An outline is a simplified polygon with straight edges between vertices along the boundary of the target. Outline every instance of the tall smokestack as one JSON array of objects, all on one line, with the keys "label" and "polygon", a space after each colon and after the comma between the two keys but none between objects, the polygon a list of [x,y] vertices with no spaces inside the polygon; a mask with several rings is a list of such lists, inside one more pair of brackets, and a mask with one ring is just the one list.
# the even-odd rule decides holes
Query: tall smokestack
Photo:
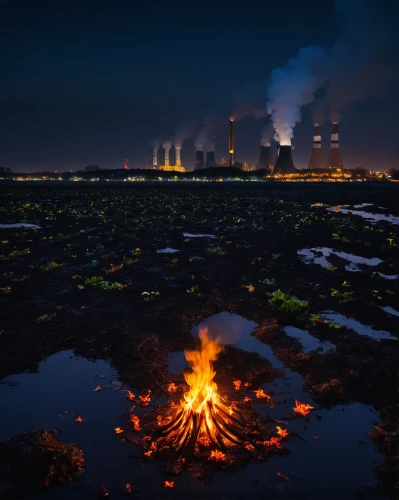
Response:
[{"label": "tall smokestack", "polygon": [[343,164],[339,146],[339,126],[338,122],[333,122],[332,124],[330,152],[328,166],[335,169],[343,169]]},{"label": "tall smokestack", "polygon": [[321,144],[321,126],[315,122],[314,126],[313,147],[311,156],[308,167],[309,169],[326,168],[326,160]]},{"label": "tall smokestack", "polygon": [[169,165],[169,152],[171,148],[171,142],[167,141],[163,144],[163,145],[165,152],[165,166],[168,167]]},{"label": "tall smokestack", "polygon": [[124,169],[128,169],[128,159],[125,159],[124,162]]},{"label": "tall smokestack", "polygon": [[270,142],[265,145],[261,145],[260,150],[260,155],[258,165],[258,169],[269,169],[270,167],[273,163],[271,160]]},{"label": "tall smokestack", "polygon": [[177,145],[177,147],[175,144],[175,154],[176,159],[175,163],[177,167],[181,167],[181,159],[180,154],[181,150],[181,146]]},{"label": "tall smokestack", "polygon": [[198,170],[204,168],[204,156],[203,151],[196,151],[196,155],[195,170]]},{"label": "tall smokestack", "polygon": [[158,162],[158,147],[155,147],[154,145],[153,152],[153,162],[152,160],[153,167],[156,167]]},{"label": "tall smokestack", "polygon": [[215,153],[212,151],[208,151],[206,155],[206,165],[207,167],[211,167],[215,166]]},{"label": "tall smokestack", "polygon": [[229,136],[229,167],[233,167],[234,165],[234,130],[233,119],[230,119]]},{"label": "tall smokestack", "polygon": [[296,170],[293,163],[292,156],[292,149],[291,145],[280,145],[279,150],[278,156],[274,172],[275,173],[285,174],[290,173],[294,173]]}]

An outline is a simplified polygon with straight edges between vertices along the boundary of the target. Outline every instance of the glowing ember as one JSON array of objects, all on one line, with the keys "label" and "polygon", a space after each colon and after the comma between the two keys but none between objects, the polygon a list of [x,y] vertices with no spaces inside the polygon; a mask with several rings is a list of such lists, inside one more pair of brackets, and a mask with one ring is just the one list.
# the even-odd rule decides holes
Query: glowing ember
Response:
[{"label": "glowing ember", "polygon": [[290,481],[289,480],[288,476],[285,475],[279,472],[277,472],[277,476],[278,476],[282,479],[286,481]]},{"label": "glowing ember", "polygon": [[242,418],[230,408],[224,404],[218,392],[214,378],[216,374],[213,368],[213,363],[217,358],[222,349],[219,342],[210,338],[206,329],[201,329],[199,335],[201,342],[201,348],[196,351],[185,351],[186,358],[192,368],[192,372],[183,374],[189,386],[189,391],[184,394],[184,400],[180,402],[176,415],[170,423],[160,429],[156,433],[159,438],[165,438],[168,446],[177,451],[187,448],[193,452],[197,443],[205,443],[209,440],[213,445],[224,450],[226,446],[240,445],[246,443],[246,425]]},{"label": "glowing ember", "polygon": [[233,383],[235,390],[238,390],[236,391],[240,390],[241,384],[242,383],[241,380],[233,380]]},{"label": "glowing ember", "polygon": [[141,431],[140,422],[139,417],[136,415],[132,414],[129,419],[129,422],[133,423],[133,427],[135,431]]},{"label": "glowing ember", "polygon": [[279,449],[282,449],[282,446],[280,442],[281,441],[281,437],[273,437],[269,440],[267,440],[262,443],[267,447],[272,447],[274,446]]},{"label": "glowing ember", "polygon": [[259,389],[254,391],[256,395],[256,398],[260,399],[262,398],[266,398],[269,402],[271,399],[271,397],[264,392],[263,389]]},{"label": "glowing ember", "polygon": [[116,434],[120,434],[124,432],[124,430],[119,427],[117,427],[116,429],[115,427],[115,432]]},{"label": "glowing ember", "polygon": [[289,436],[288,435],[288,431],[286,429],[282,429],[280,426],[276,426],[277,432],[278,434],[281,438]]},{"label": "glowing ember", "polygon": [[226,455],[220,451],[218,450],[212,450],[210,455],[209,460],[214,460],[218,462],[226,461]]},{"label": "glowing ember", "polygon": [[163,487],[167,489],[171,489],[174,488],[174,481],[164,481],[163,483]]},{"label": "glowing ember", "polygon": [[314,407],[308,404],[302,403],[298,402],[300,401],[295,400],[295,406],[293,409],[296,414],[301,415],[305,417],[310,413],[310,411],[314,409]]},{"label": "glowing ember", "polygon": [[177,387],[174,383],[170,383],[168,387],[168,392],[171,393],[175,393],[177,391]]},{"label": "glowing ember", "polygon": [[134,393],[133,392],[129,390],[127,390],[123,391],[127,393],[127,398],[128,400],[133,401],[135,397]]},{"label": "glowing ember", "polygon": [[102,390],[102,387],[101,386],[97,386],[94,390],[94,392],[98,392]]},{"label": "glowing ember", "polygon": [[75,422],[81,423],[86,419],[81,417],[82,416],[78,416],[75,420]]},{"label": "glowing ember", "polygon": [[142,396],[141,394],[139,397],[139,402],[141,406],[148,406],[148,405],[151,400],[151,396],[150,398],[151,392],[152,391],[148,389],[147,392],[147,394]]}]

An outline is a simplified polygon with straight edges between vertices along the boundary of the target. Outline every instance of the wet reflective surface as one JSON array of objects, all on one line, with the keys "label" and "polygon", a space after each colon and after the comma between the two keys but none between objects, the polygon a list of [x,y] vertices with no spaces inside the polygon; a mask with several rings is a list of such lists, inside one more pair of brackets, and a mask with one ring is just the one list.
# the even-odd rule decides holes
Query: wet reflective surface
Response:
[{"label": "wet reflective surface", "polygon": [[0,224],[0,228],[3,229],[23,228],[38,229],[41,227],[35,224],[24,222],[22,222],[20,223]]},{"label": "wet reflective surface", "polygon": [[329,342],[324,342],[319,340],[313,336],[309,334],[306,330],[302,330],[298,328],[290,326],[284,328],[285,333],[289,336],[295,338],[301,342],[303,348],[303,352],[308,353],[312,351],[317,350],[322,353],[335,348],[333,344]]},{"label": "wet reflective surface", "polygon": [[320,317],[329,321],[337,324],[351,329],[360,335],[364,335],[374,339],[375,340],[387,339],[398,340],[388,332],[380,330],[374,330],[372,327],[364,325],[358,321],[353,318],[349,318],[341,314],[331,311],[325,311],[327,312],[320,313]]},{"label": "wet reflective surface", "polygon": [[195,238],[199,237],[215,239],[217,238],[217,236],[210,234],[197,234],[187,233],[183,233],[183,236],[187,238]]},{"label": "wet reflective surface", "polygon": [[181,251],[176,249],[175,249],[168,247],[168,248],[157,250],[158,255],[159,254],[166,253],[175,253]]},{"label": "wet reflective surface", "polygon": [[312,263],[320,265],[325,268],[327,268],[332,265],[327,258],[332,255],[343,259],[350,262],[350,264],[345,266],[345,270],[353,272],[360,272],[361,270],[358,265],[376,266],[383,262],[380,258],[367,258],[360,256],[358,256],[329,248],[323,247],[314,247],[316,248],[298,250],[297,254],[304,262],[308,264]]},{"label": "wet reflective surface", "polygon": [[[343,214],[357,215],[373,223],[383,221],[396,225],[399,225],[399,217],[389,214],[388,215],[384,214],[373,213],[365,211],[349,209],[347,207],[350,205],[338,205],[331,207],[327,208],[328,211],[339,212]],[[354,208],[363,208],[374,205],[369,203],[364,203],[359,205],[354,205]],[[377,207],[381,209],[384,209],[384,207]]]},{"label": "wet reflective surface", "polygon": [[[269,346],[250,335],[256,323],[226,312],[211,317],[193,328],[193,335],[197,334],[200,326],[206,326],[211,334],[222,338],[223,342],[251,352],[257,352],[283,371],[284,377],[262,386],[266,393],[273,391],[274,408],[266,403],[254,400],[253,405],[260,414],[269,414],[274,420],[283,420],[290,431],[296,432],[300,437],[291,437],[284,443],[291,453],[286,456],[272,456],[267,462],[250,464],[245,469],[232,472],[225,471],[216,473],[207,485],[188,475],[172,477],[165,472],[165,463],[153,462],[144,466],[135,459],[139,451],[132,445],[122,442],[114,431],[115,427],[126,425],[126,413],[131,405],[123,391],[127,389],[118,381],[116,372],[104,361],[93,362],[75,357],[71,351],[60,352],[40,364],[38,373],[27,373],[7,378],[0,388],[0,397],[4,411],[0,413],[0,439],[5,439],[30,428],[53,427],[61,428],[66,442],[74,442],[86,452],[86,470],[78,487],[69,486],[48,490],[31,498],[50,499],[97,499],[103,483],[111,498],[136,498],[137,493],[144,499],[179,498],[227,498],[338,498],[352,498],[360,488],[363,492],[363,498],[380,498],[364,484],[375,482],[372,466],[382,460],[382,456],[377,453],[368,436],[373,421],[378,421],[378,416],[371,408],[358,404],[334,407],[330,410],[313,410],[306,420],[302,418],[290,419],[295,399],[317,406],[302,388],[304,383],[300,375],[284,367]],[[173,373],[180,373],[184,366],[177,364],[177,353],[169,359]],[[162,489],[162,481],[175,479],[175,488],[169,491]],[[126,493],[126,482],[133,484],[133,494]],[[79,415],[85,419],[82,423],[74,422]],[[287,476],[288,480],[283,480],[277,473]],[[148,410],[159,402],[152,401]],[[94,391],[99,385],[102,390]]]}]

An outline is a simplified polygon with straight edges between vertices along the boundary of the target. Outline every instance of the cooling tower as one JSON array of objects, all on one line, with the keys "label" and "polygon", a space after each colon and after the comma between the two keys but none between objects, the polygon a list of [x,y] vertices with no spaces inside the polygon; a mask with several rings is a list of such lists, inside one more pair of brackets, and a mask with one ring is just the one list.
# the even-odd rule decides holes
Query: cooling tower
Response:
[{"label": "cooling tower", "polygon": [[343,164],[339,146],[339,126],[338,122],[332,122],[331,140],[330,153],[329,157],[328,166],[331,168],[343,170]]},{"label": "cooling tower", "polygon": [[234,165],[234,130],[233,119],[230,119],[229,136],[229,164],[228,162],[229,167],[233,167]]},{"label": "cooling tower", "polygon": [[169,154],[170,146],[166,146],[165,149],[165,167],[169,167]]},{"label": "cooling tower", "polygon": [[196,151],[196,155],[195,170],[198,170],[204,168],[204,156],[203,151]]},{"label": "cooling tower", "polygon": [[315,122],[314,126],[313,147],[311,156],[308,167],[310,169],[326,168],[327,164],[326,160],[321,144],[321,126]]},{"label": "cooling tower", "polygon": [[177,167],[181,167],[181,158],[180,154],[181,150],[181,146],[175,146],[175,164]]},{"label": "cooling tower", "polygon": [[206,165],[207,167],[211,167],[215,166],[215,153],[212,151],[208,151],[206,155]]},{"label": "cooling tower", "polygon": [[279,150],[278,156],[275,168],[274,173],[284,174],[291,173],[295,172],[296,170],[293,163],[292,156],[292,149],[290,145],[280,145]]},{"label": "cooling tower", "polygon": [[271,156],[270,145],[268,146],[261,146],[260,149],[260,155],[258,165],[258,169],[269,169],[270,167],[273,163],[271,160]]}]

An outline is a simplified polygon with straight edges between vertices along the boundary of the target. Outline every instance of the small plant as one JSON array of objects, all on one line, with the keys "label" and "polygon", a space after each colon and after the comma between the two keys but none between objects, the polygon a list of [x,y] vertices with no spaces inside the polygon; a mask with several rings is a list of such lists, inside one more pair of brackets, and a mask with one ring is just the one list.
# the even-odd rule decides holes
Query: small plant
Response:
[{"label": "small plant", "polygon": [[269,285],[274,285],[276,282],[274,278],[271,279],[265,278],[261,280],[259,280],[259,283]]},{"label": "small plant", "polygon": [[272,293],[272,297],[269,301],[276,309],[283,312],[296,313],[306,313],[308,309],[308,304],[306,301],[302,301],[283,292],[280,289]]},{"label": "small plant", "polygon": [[145,301],[150,301],[154,300],[156,296],[160,295],[160,293],[158,291],[154,292],[155,291],[149,292],[146,291],[141,293],[141,297],[142,295]]},{"label": "small plant", "polygon": [[338,268],[332,265],[328,265],[327,268],[328,271],[332,272],[336,270]]},{"label": "small plant", "polygon": [[223,248],[219,247],[214,247],[216,248],[208,248],[207,251],[208,254],[211,255],[225,256],[226,254],[226,252],[221,249]]},{"label": "small plant", "polygon": [[198,295],[199,293],[199,287],[198,285],[194,285],[194,286],[188,289],[187,288],[187,293],[192,293]]},{"label": "small plant", "polygon": [[23,249],[25,250],[16,250],[16,249],[12,251],[9,255],[9,257],[22,256],[30,253],[30,249],[28,248]]},{"label": "small plant", "polygon": [[278,258],[282,255],[280,254],[273,254],[272,256],[273,260],[278,260]]},{"label": "small plant", "polygon": [[348,302],[352,300],[353,300],[353,292],[347,292],[349,291],[342,292],[336,289],[332,288],[331,289],[331,296],[336,297],[340,299],[339,302],[342,303]]},{"label": "small plant", "polygon": [[51,269],[62,267],[62,264],[58,263],[54,261],[51,261],[46,264],[41,266],[40,265],[40,269],[44,271],[47,271]]},{"label": "small plant", "polygon": [[100,288],[104,281],[102,277],[98,277],[94,276],[96,277],[87,278],[85,279],[84,284],[86,286],[90,286],[94,288]]}]

